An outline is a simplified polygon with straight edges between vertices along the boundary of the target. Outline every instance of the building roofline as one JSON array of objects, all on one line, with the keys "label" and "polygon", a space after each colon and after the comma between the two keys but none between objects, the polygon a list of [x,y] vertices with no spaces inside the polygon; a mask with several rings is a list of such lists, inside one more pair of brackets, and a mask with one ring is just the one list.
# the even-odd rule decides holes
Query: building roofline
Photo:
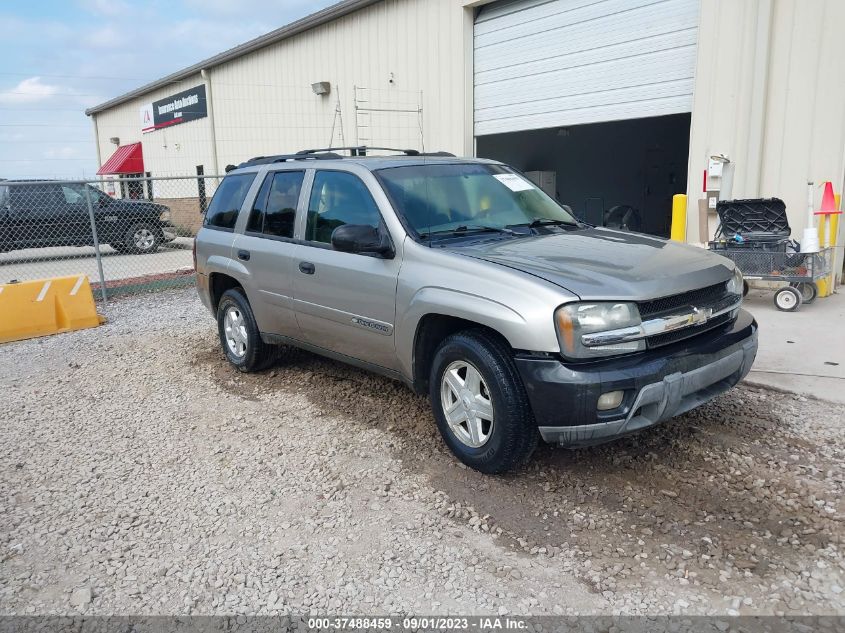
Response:
[{"label": "building roofline", "polygon": [[340,0],[339,2],[268,33],[244,43],[152,82],[85,110],[85,114],[90,116],[144,95],[158,88],[183,80],[204,70],[209,69],[319,26],[379,2],[381,0]]}]

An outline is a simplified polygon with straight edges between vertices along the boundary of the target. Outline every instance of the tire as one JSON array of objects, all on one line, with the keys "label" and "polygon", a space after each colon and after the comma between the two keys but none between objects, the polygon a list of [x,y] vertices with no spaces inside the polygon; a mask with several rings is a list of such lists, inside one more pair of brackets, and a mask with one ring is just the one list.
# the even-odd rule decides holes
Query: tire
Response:
[{"label": "tire", "polygon": [[792,312],[798,310],[802,303],[802,295],[796,288],[789,286],[779,289],[774,296],[774,304],[778,310]]},{"label": "tire", "polygon": [[153,224],[146,222],[138,222],[129,227],[126,232],[122,248],[116,248],[122,252],[129,252],[139,254],[152,253],[157,251],[163,236],[159,228]]},{"label": "tire", "polygon": [[750,289],[749,285],[747,281],[743,280],[743,287],[742,296],[745,297],[747,296]]},{"label": "tire", "polygon": [[802,296],[802,304],[811,304],[816,299],[818,291],[816,284],[812,282],[796,282],[789,284],[793,287],[797,289]]},{"label": "tire", "polygon": [[224,292],[219,302],[217,310],[218,332],[222,348],[229,362],[239,370],[246,373],[261,371],[271,366],[277,360],[278,350],[277,346],[268,344],[262,341],[252,310],[246,297],[240,288],[233,288]]},{"label": "tire", "polygon": [[[467,330],[448,336],[435,353],[430,375],[430,400],[437,426],[446,444],[460,461],[479,472],[490,474],[503,473],[525,463],[537,446],[539,434],[525,390],[509,349],[498,337],[484,330]],[[448,421],[447,407],[453,412],[453,422]],[[477,373],[478,381],[473,380]]]}]

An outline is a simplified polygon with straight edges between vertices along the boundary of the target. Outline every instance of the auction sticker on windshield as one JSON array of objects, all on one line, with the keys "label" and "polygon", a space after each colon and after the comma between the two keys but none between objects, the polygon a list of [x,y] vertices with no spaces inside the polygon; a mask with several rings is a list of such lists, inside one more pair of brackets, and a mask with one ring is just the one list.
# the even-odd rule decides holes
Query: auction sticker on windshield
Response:
[{"label": "auction sticker on windshield", "polygon": [[533,189],[533,185],[529,182],[520,177],[515,174],[509,173],[504,174],[494,174],[493,177],[497,179],[514,192],[529,190]]}]

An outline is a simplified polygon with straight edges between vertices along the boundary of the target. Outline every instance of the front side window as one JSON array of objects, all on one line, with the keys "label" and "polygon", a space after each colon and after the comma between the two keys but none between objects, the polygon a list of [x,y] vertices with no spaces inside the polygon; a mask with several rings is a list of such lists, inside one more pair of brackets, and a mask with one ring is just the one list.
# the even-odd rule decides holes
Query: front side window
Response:
[{"label": "front side window", "polygon": [[[82,189],[83,185],[62,185],[61,188],[65,202],[69,204],[77,204],[85,202],[85,195]],[[96,200],[93,195],[91,200]]]},{"label": "front side window", "polygon": [[217,189],[207,211],[204,223],[207,226],[232,230],[237,220],[238,213],[255,176],[252,172],[247,174],[237,174],[226,176]]},{"label": "front side window", "polygon": [[522,176],[500,165],[470,163],[466,164],[432,164],[380,169],[376,173],[395,206],[406,222],[419,236],[429,236],[484,227],[505,230],[520,226],[530,226],[536,222],[550,222],[577,226],[578,221],[539,188]]},{"label": "front side window", "polygon": [[377,206],[365,184],[356,176],[350,173],[335,171],[318,171],[315,176],[309,203],[305,238],[310,241],[330,244],[333,231],[340,226],[348,224],[370,226],[376,228],[380,225],[381,217]]}]

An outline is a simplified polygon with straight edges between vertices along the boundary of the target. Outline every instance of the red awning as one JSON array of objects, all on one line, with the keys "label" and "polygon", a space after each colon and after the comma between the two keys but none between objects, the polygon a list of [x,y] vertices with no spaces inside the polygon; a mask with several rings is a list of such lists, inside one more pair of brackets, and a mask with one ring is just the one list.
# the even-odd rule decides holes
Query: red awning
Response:
[{"label": "red awning", "polygon": [[142,145],[139,141],[138,143],[120,146],[97,172],[97,175],[122,174],[131,174],[144,173],[144,167]]}]

